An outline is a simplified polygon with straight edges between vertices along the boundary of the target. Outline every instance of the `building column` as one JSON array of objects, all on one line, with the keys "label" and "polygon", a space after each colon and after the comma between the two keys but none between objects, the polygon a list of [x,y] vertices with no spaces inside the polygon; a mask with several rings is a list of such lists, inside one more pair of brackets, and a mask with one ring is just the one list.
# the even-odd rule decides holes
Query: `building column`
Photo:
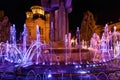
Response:
[{"label": "building column", "polygon": [[59,41],[64,41],[64,37],[67,32],[68,34],[67,29],[68,25],[67,27],[68,22],[67,24],[67,20],[68,16],[67,18],[66,13],[67,13],[64,5],[66,3],[62,2],[61,1],[58,13],[59,14],[58,17],[58,22],[59,20],[58,25],[59,34],[58,38],[59,36]]},{"label": "building column", "polygon": [[55,25],[54,15],[54,11],[51,11],[50,14],[50,41],[54,41],[55,39],[55,28],[54,23]]}]

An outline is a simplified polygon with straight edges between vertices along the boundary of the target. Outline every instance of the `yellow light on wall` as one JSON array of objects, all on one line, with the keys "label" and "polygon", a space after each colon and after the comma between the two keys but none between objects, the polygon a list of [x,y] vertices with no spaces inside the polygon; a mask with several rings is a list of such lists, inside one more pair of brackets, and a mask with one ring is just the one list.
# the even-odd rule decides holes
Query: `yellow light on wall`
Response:
[{"label": "yellow light on wall", "polygon": [[26,18],[33,18],[33,13],[31,12],[26,12]]},{"label": "yellow light on wall", "polygon": [[34,15],[35,14],[44,15],[44,9],[40,6],[32,6],[31,9]]}]

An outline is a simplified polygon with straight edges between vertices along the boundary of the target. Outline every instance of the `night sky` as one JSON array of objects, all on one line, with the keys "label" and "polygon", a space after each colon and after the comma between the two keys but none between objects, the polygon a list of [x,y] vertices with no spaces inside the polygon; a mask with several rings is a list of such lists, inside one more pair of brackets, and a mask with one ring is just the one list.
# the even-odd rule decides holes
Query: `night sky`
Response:
[{"label": "night sky", "polygon": [[73,4],[73,9],[72,13],[69,14],[70,26],[71,30],[75,30],[78,25],[80,28],[81,23],[84,13],[88,10],[92,12],[96,21],[96,24],[103,25],[107,24],[105,23],[110,23],[112,21],[113,23],[118,21],[118,20],[120,17],[120,3],[119,5],[120,1],[118,0],[73,0],[72,6]]},{"label": "night sky", "polygon": [[[119,0],[73,0],[72,4],[73,8],[73,10],[69,15],[69,20],[70,32],[74,32],[77,26],[79,26],[80,28],[81,21],[83,17],[84,12],[88,10],[92,12],[95,18],[96,22],[96,24],[100,24],[104,25],[105,23],[109,23],[110,21],[115,22],[117,22],[120,17],[120,5]],[[12,24],[16,24],[17,28],[17,30],[22,31],[22,27],[25,22],[26,15],[25,12],[30,10],[30,6],[35,5],[40,5],[40,0],[0,0],[0,9],[5,11],[5,15],[7,15],[8,16],[10,21]]]}]

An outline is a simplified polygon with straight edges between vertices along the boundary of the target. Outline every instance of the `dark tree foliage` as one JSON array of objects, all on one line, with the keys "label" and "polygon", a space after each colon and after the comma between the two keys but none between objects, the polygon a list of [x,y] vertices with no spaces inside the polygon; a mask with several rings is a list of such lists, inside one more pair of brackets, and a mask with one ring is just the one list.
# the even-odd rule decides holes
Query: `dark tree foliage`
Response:
[{"label": "dark tree foliage", "polygon": [[95,31],[96,25],[95,24],[95,20],[93,15],[90,11],[86,11],[83,18],[81,25],[80,34],[81,40],[84,40],[89,42],[92,36]]}]

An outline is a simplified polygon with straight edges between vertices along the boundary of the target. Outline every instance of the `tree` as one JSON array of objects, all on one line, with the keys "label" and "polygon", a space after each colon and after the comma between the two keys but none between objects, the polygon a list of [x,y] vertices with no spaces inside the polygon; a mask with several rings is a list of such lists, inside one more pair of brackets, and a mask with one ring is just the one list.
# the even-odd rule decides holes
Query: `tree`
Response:
[{"label": "tree", "polygon": [[10,36],[9,37],[10,32],[9,29],[10,31],[10,26],[11,24],[8,17],[6,16],[2,17],[0,19],[1,20],[0,23],[0,42],[7,42],[5,41],[9,40]]},{"label": "tree", "polygon": [[93,14],[89,11],[86,11],[83,18],[81,25],[80,34],[81,40],[90,41],[90,40],[92,36],[95,31],[96,28],[95,21]]}]

